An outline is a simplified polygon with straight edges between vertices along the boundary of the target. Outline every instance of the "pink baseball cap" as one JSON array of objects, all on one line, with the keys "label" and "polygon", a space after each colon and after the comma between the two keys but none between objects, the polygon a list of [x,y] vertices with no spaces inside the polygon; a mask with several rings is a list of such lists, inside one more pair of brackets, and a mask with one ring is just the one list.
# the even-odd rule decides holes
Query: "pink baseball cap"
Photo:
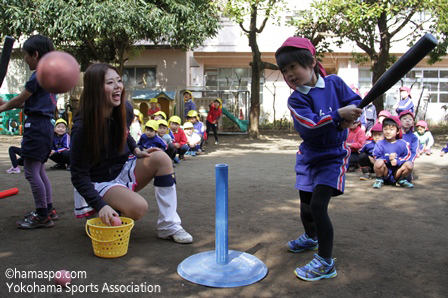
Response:
[{"label": "pink baseball cap", "polygon": [[405,110],[401,112],[398,117],[401,119],[401,117],[405,116],[406,115],[411,115],[414,120],[415,120],[415,116],[414,113],[409,110]]},{"label": "pink baseball cap", "polygon": [[382,116],[389,117],[391,116],[391,113],[390,112],[386,110],[383,110],[379,112],[378,117]]}]

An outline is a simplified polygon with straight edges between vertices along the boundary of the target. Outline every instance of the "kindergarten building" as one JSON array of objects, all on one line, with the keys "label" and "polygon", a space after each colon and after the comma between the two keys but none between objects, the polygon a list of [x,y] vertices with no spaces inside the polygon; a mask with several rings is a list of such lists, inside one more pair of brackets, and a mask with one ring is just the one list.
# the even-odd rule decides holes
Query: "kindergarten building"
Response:
[{"label": "kindergarten building", "polygon": [[[123,79],[129,98],[140,112],[146,116],[150,98],[157,98],[160,107],[168,116],[177,115],[183,117],[183,91],[188,90],[192,91],[198,112],[205,118],[207,114],[209,102],[218,97],[222,99],[226,117],[221,118],[220,131],[245,131],[244,123],[247,122],[250,105],[251,71],[249,63],[253,60],[247,37],[238,25],[224,17],[221,21],[222,27],[216,37],[206,40],[203,46],[189,51],[185,51],[164,46],[157,46],[143,42],[145,49],[138,55],[126,62],[123,73]],[[411,94],[415,106],[419,105],[419,117],[431,123],[439,123],[447,119],[448,95],[448,61],[446,58],[441,62],[429,66],[425,59],[403,78],[403,85],[413,86]],[[358,87],[361,94],[365,93],[371,88],[372,76],[369,64],[359,65],[352,60],[352,52],[364,53],[353,44],[347,43],[341,48],[333,46],[333,53],[326,53],[322,63],[327,73],[339,75],[348,85],[353,84]],[[276,120],[292,121],[286,106],[286,101],[292,91],[284,82],[280,71],[264,70],[260,80],[261,125]],[[257,38],[263,61],[275,63],[275,52],[285,39],[295,34],[295,28],[283,26],[279,27],[268,22],[264,30]],[[10,63],[8,74],[1,89],[0,94],[18,94],[31,74],[26,66],[20,53],[15,53]],[[58,109],[64,111],[69,103],[75,109],[82,85],[69,94],[59,95]],[[384,105],[386,109],[392,110],[392,106],[399,100],[400,81],[386,93]],[[409,47],[404,43],[393,47],[391,53],[401,56]],[[290,17],[298,10],[298,4],[293,4],[289,13],[284,15],[283,19]]]}]

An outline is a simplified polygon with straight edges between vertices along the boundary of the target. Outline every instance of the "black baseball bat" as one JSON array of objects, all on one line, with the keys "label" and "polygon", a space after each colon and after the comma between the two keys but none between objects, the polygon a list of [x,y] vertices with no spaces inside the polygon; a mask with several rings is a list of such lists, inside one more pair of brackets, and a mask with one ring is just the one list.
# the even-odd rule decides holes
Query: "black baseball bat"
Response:
[{"label": "black baseball bat", "polygon": [[11,37],[7,36],[6,35],[2,52],[0,59],[0,88],[6,75],[10,58],[12,52],[13,46],[15,40]]},{"label": "black baseball bat", "polygon": [[425,34],[420,40],[409,49],[394,65],[381,76],[358,106],[358,108],[363,108],[380,96],[392,87],[428,54],[437,46],[438,42],[436,38],[430,34]]}]

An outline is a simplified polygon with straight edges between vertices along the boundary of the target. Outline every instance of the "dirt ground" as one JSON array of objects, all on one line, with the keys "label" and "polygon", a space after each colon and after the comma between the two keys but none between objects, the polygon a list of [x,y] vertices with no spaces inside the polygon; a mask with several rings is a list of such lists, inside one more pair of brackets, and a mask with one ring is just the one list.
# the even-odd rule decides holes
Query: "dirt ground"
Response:
[{"label": "dirt ground", "polygon": [[[304,282],[296,278],[293,271],[297,266],[302,266],[312,259],[313,251],[296,254],[287,251],[285,243],[303,233],[299,215],[298,191],[294,189],[294,173],[295,153],[300,140],[296,134],[270,133],[255,142],[243,135],[222,135],[220,146],[208,145],[206,155],[190,158],[176,167],[179,205],[178,209],[184,228],[194,236],[194,244],[184,245],[158,239],[155,227],[158,212],[154,197],[153,185],[149,185],[140,193],[149,200],[149,213],[137,223],[131,234],[128,254],[122,258],[106,259],[96,257],[84,228],[85,220],[73,216],[73,188],[68,171],[51,170],[52,160],[47,163],[47,172],[53,187],[54,204],[60,216],[52,229],[18,230],[14,223],[34,207],[30,187],[23,174],[13,175],[4,173],[11,165],[6,151],[11,144],[19,144],[20,138],[0,136],[0,190],[18,187],[21,193],[0,200],[2,215],[0,219],[0,297],[84,296],[141,297],[446,297],[448,270],[447,204],[448,156],[439,157],[438,150],[448,139],[446,135],[438,137],[436,152],[433,156],[417,159],[415,189],[388,186],[378,190],[372,188],[373,181],[359,181],[359,173],[348,173],[345,194],[331,200],[330,214],[335,230],[334,256],[337,260],[338,278],[316,282]],[[267,265],[269,272],[264,279],[252,285],[234,288],[212,288],[190,283],[177,275],[177,266],[186,258],[197,253],[215,249],[215,187],[214,164],[225,163],[229,165],[229,249],[247,252],[256,256]],[[27,278],[22,272],[39,271],[57,271],[61,268],[86,275],[72,281],[72,287],[59,293],[38,292],[40,288],[53,283],[44,278]],[[143,285],[149,293],[110,293],[104,287],[105,283],[111,291],[113,286]],[[14,278],[6,279],[9,268],[16,272]]]}]

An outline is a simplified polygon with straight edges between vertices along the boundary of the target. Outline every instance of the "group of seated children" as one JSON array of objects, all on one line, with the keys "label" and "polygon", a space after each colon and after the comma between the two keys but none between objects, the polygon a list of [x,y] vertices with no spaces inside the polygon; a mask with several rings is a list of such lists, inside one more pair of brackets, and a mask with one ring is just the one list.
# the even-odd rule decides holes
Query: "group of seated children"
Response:
[{"label": "group of seated children", "polygon": [[142,126],[143,115],[136,108],[134,111],[134,118],[130,126],[130,133],[137,143],[141,150],[156,147],[165,151],[173,161],[173,166],[185,158],[185,155],[195,156],[203,153],[205,144],[210,129],[214,132],[215,144],[219,145],[217,132],[218,122],[222,114],[222,101],[218,98],[213,100],[209,106],[209,110],[206,121],[206,126],[201,122],[198,113],[195,109],[194,99],[191,92],[187,90],[183,93],[184,97],[186,122],[181,127],[181,118],[175,115],[167,119],[166,114],[157,107],[157,99],[151,99],[150,103],[151,107],[148,113],[150,120]]},{"label": "group of seated children", "polygon": [[[70,136],[67,132],[67,123],[64,119],[60,118],[55,121],[53,141],[51,152],[49,154],[49,158],[56,163],[55,165],[50,168],[55,169],[62,169],[70,171]],[[22,151],[20,147],[12,146],[9,149],[9,154],[12,165],[10,169],[6,170],[6,173],[11,174],[17,174],[21,173],[19,165],[23,166],[23,160],[21,157],[17,160],[17,155],[20,156],[22,155]]]},{"label": "group of seated children", "polygon": [[[413,111],[405,110],[400,112],[399,116],[391,116],[388,111],[381,111],[378,116],[378,122],[370,129],[369,134],[370,138],[366,139],[366,134],[361,127],[361,122],[358,121],[351,125],[347,141],[347,145],[351,150],[351,154],[349,160],[349,171],[354,171],[357,167],[362,171],[361,180],[367,180],[376,177],[373,187],[380,188],[385,184],[398,185],[409,188],[413,188],[412,179],[412,173],[415,158],[423,154],[430,155],[434,139],[429,131],[427,123],[423,120],[417,121],[415,133],[414,128],[415,117]],[[442,149],[440,155],[443,156],[448,150],[448,143],[446,148]]]},{"label": "group of seated children", "polygon": [[157,147],[166,152],[168,156],[172,159],[174,164],[180,163],[181,160],[185,159],[185,155],[195,156],[202,153],[203,149],[202,146],[204,142],[204,128],[202,122],[199,121],[198,113],[194,110],[190,110],[187,117],[187,120],[181,128],[181,118],[177,116],[171,116],[167,122],[166,115],[163,111],[159,111],[154,114],[154,118],[146,122],[145,127],[145,131],[138,140],[138,145],[141,150]]},{"label": "group of seated children", "polygon": [[[157,105],[157,99],[151,99],[150,102],[151,107],[148,112],[151,119],[144,124],[144,132],[142,132],[142,124],[143,116],[138,109],[134,109],[134,118],[130,125],[129,132],[137,143],[140,149],[147,149],[155,147],[160,148],[168,154],[175,164],[186,158],[185,155],[196,156],[204,151],[203,147],[209,130],[213,129],[215,140],[215,144],[218,144],[217,128],[217,124],[222,114],[222,104],[220,99],[216,99],[210,103],[210,109],[207,118],[207,127],[202,123],[196,110],[189,109],[186,115],[186,121],[181,128],[181,118],[177,116],[171,116],[167,123],[167,116]],[[48,157],[56,163],[51,169],[63,169],[70,170],[70,136],[67,132],[67,122],[61,118],[55,122],[53,147]],[[17,159],[16,155],[21,156],[21,147],[10,146],[9,153],[12,165],[6,172],[10,174],[16,174],[21,173],[19,166],[24,164],[21,158]],[[185,91],[184,98],[186,105],[191,108],[193,98],[190,91]]]}]

